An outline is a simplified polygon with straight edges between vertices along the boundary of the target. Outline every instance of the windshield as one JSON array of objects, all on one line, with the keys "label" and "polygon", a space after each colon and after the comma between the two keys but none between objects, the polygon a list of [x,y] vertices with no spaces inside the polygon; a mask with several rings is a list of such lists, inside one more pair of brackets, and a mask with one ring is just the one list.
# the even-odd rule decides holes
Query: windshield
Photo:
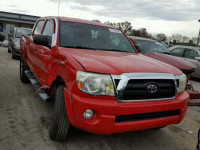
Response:
[{"label": "windshield", "polygon": [[17,29],[15,36],[17,38],[21,38],[22,35],[30,35],[32,30],[30,29]]},{"label": "windshield", "polygon": [[140,46],[141,53],[143,54],[151,52],[155,52],[160,53],[168,54],[172,55],[171,54],[168,48],[167,48],[163,45],[160,43],[156,41],[152,41],[140,40],[136,40],[136,44],[139,48]]},{"label": "windshield", "polygon": [[64,21],[60,23],[60,45],[61,47],[65,47],[83,49],[103,50],[108,51],[129,52],[134,53],[135,51],[133,47],[129,41],[122,33],[120,30],[109,28],[98,26],[86,24],[69,22],[64,22]]}]

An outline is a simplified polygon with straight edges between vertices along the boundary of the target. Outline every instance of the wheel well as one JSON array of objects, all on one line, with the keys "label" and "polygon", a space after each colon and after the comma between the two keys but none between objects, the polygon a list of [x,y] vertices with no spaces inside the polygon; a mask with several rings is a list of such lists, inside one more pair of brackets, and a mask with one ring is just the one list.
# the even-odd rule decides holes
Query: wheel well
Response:
[{"label": "wheel well", "polygon": [[59,76],[53,81],[53,82],[50,89],[50,95],[54,101],[56,93],[56,89],[57,89],[59,85],[65,85],[66,87],[66,85],[63,79]]}]

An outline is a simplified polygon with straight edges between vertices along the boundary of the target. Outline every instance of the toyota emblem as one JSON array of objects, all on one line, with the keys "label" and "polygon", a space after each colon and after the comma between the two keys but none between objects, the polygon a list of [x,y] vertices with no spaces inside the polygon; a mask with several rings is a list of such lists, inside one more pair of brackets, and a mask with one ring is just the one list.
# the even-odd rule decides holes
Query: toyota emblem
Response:
[{"label": "toyota emblem", "polygon": [[158,89],[157,90],[157,85],[152,83],[148,85],[147,88],[148,93],[152,94],[156,93]]}]

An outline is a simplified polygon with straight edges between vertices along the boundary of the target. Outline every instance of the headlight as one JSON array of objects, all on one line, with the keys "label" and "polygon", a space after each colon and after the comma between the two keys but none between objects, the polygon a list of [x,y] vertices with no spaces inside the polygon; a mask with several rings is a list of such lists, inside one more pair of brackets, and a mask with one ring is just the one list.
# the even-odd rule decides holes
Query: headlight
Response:
[{"label": "headlight", "polygon": [[14,46],[17,48],[20,48],[20,43],[16,42],[14,42]]},{"label": "headlight", "polygon": [[183,75],[176,76],[177,82],[177,93],[179,93],[185,90],[186,86],[187,79],[185,74],[181,74]]},{"label": "headlight", "polygon": [[86,72],[78,71],[77,74],[76,78],[77,84],[80,90],[86,93],[97,96],[97,95],[101,95],[114,96],[115,94],[114,89],[113,82],[110,75],[99,74]]}]

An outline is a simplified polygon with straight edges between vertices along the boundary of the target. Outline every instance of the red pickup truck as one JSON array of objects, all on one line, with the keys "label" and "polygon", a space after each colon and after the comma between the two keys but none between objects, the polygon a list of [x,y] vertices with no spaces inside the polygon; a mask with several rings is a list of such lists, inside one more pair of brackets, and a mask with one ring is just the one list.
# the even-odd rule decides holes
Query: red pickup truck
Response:
[{"label": "red pickup truck", "polygon": [[113,27],[99,23],[63,17],[45,17],[38,20],[34,27],[30,37],[23,36],[20,41],[21,47],[20,74],[20,78],[22,82],[26,83],[30,81],[41,98],[45,101],[54,101],[54,107],[51,125],[49,131],[49,135],[52,140],[61,141],[65,140],[72,126],[92,133],[109,135],[109,134],[163,127],[172,124],[180,123],[184,117],[187,109],[187,104],[189,100],[189,95],[184,91],[186,84],[186,76],[179,70],[174,67],[148,57],[138,53],[134,45],[123,32]]}]

